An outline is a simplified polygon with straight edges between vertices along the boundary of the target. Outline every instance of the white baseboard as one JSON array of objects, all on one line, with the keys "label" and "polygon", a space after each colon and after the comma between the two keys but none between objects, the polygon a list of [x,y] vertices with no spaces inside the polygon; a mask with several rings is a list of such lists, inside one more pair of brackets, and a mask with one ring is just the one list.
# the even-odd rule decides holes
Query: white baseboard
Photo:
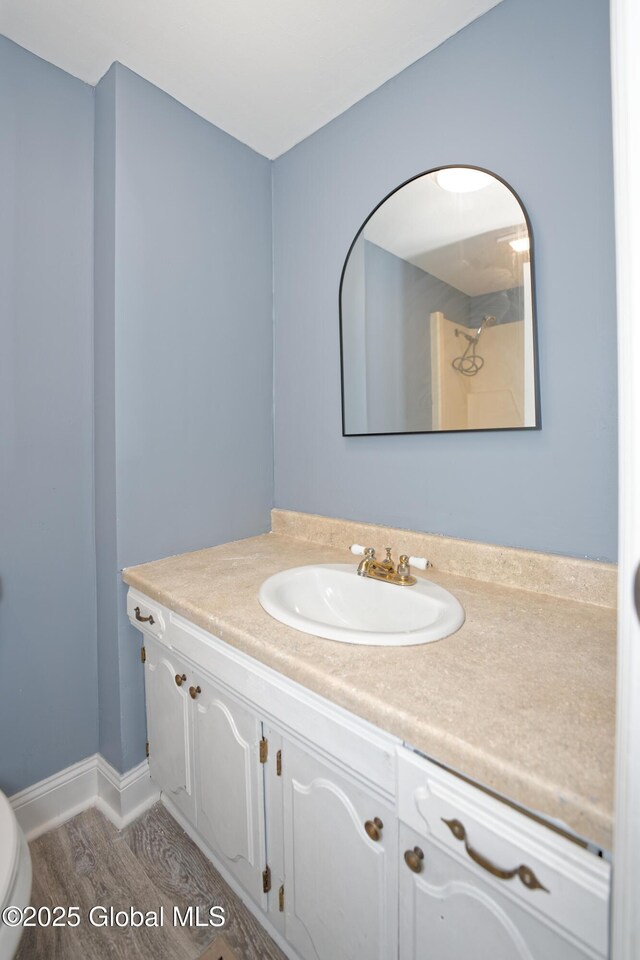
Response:
[{"label": "white baseboard", "polygon": [[97,795],[96,754],[67,768],[12,796],[10,801],[19,823],[28,840],[32,839],[64,822],[93,804]]},{"label": "white baseboard", "polygon": [[96,805],[112,822],[120,830],[129,824],[160,798],[160,791],[151,779],[149,771],[149,763],[146,759],[137,766],[123,775],[119,774],[101,755],[97,755],[97,775],[98,795]]},{"label": "white baseboard", "polygon": [[159,791],[151,779],[147,760],[122,776],[99,754],[95,754],[36,784],[23,790],[9,798],[20,826],[29,841],[54,828],[84,810],[94,806],[98,807],[119,830],[123,828],[159,799]]}]

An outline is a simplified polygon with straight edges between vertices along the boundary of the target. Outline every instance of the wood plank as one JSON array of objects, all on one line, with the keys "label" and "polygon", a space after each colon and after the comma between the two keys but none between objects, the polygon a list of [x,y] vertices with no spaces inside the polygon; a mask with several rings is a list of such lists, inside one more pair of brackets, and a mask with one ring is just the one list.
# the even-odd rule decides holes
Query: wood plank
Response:
[{"label": "wood plank", "polygon": [[[173,819],[162,804],[158,804],[123,832],[123,839],[131,848],[136,858],[156,887],[183,911],[188,905],[199,906],[203,916],[213,904],[225,906],[227,921],[224,927],[224,938],[242,960],[285,960],[284,954],[218,873],[206,857]],[[202,950],[218,932],[213,928],[192,928],[189,933]]]},{"label": "wood plank", "polygon": [[[160,803],[120,834],[97,809],[88,810],[33,842],[30,846],[33,866],[32,904],[36,907],[79,906],[83,922],[77,927],[25,929],[16,960],[196,960],[216,939],[228,950],[232,950],[239,960],[285,960],[284,955],[209,862]],[[115,928],[91,926],[87,914],[96,904],[120,910],[132,907],[144,911],[165,909],[164,927]],[[173,926],[173,905],[184,912],[189,906],[200,907],[202,918],[213,905],[225,906],[227,920],[222,938],[220,928]]]},{"label": "wood plank", "polygon": [[155,887],[112,825],[97,811],[89,810],[36,841],[32,846],[34,885],[32,900],[34,906],[46,905],[79,906],[82,923],[76,928],[43,928],[25,932],[19,954],[20,960],[52,960],[59,957],[65,960],[85,960],[89,958],[117,960],[192,960],[196,954],[189,947],[188,941],[170,923],[161,928],[101,927],[92,925],[88,919],[89,911],[97,905],[123,910],[132,906],[145,912],[163,906],[170,917],[171,905]]},{"label": "wood plank", "polygon": [[225,937],[216,937],[199,960],[242,960],[239,954],[230,947]]}]

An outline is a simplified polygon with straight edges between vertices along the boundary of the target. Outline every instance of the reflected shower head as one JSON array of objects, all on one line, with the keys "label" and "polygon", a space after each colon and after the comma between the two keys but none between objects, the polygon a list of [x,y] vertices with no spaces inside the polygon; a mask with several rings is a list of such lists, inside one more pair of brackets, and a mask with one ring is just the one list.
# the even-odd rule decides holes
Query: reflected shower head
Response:
[{"label": "reflected shower head", "polygon": [[463,354],[452,361],[452,367],[458,372],[466,376],[473,376],[477,375],[484,365],[484,359],[476,353],[476,348],[483,330],[487,327],[495,325],[496,321],[496,317],[491,315],[485,315],[473,336],[458,329],[455,330],[456,337],[460,336],[464,336],[468,342],[467,346]]},{"label": "reflected shower head", "polygon": [[476,343],[485,327],[489,327],[495,325],[497,321],[495,316],[491,315],[485,315],[482,319],[476,331]]}]

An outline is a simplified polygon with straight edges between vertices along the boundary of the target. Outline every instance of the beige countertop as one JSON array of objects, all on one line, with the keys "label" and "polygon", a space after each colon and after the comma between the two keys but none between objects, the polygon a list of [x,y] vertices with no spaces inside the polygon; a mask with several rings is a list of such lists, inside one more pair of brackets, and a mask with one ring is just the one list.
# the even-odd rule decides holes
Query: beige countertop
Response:
[{"label": "beige countertop", "polygon": [[607,850],[611,850],[615,719],[615,610],[605,607],[431,570],[427,576],[451,591],[465,608],[466,620],[459,632],[441,641],[420,646],[395,648],[347,645],[301,633],[272,619],[258,604],[258,589],[265,578],[278,571],[301,564],[350,561],[346,550],[273,533],[126,569],[123,574],[125,582],[259,661],[400,738],[440,762],[522,806],[567,826],[570,830]]}]

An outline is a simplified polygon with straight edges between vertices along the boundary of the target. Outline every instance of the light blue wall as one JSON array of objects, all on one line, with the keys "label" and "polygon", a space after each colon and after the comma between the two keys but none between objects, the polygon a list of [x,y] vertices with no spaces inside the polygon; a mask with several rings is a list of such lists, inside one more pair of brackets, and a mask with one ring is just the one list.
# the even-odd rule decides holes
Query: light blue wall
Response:
[{"label": "light blue wall", "polygon": [[101,750],[113,765],[124,771],[142,758],[145,738],[142,674],[138,658],[139,638],[124,616],[125,589],[118,585],[119,571],[126,566],[268,531],[273,498],[271,244],[271,163],[202,119],[141,78],[116,63],[98,86],[96,108],[96,467],[97,529],[108,527],[98,542],[98,584],[99,624]]},{"label": "light blue wall", "polygon": [[[95,434],[94,455],[97,598],[97,643],[99,698],[99,751],[113,764],[122,766],[122,729],[121,700],[121,669],[123,659],[138,677],[140,670],[133,665],[132,658],[120,657],[119,622],[120,578],[117,574],[116,481],[115,381],[116,225],[116,71],[112,68],[97,87],[95,92],[94,241],[94,346]],[[134,714],[140,723],[140,705]],[[140,750],[139,735],[135,747]]]},{"label": "light blue wall", "polygon": [[[275,498],[277,506],[555,552],[609,559],[616,558],[616,336],[608,24],[607,0],[507,0],[276,161],[274,165],[275,363]],[[506,178],[522,199],[532,219],[536,256],[542,414],[542,431],[357,438],[341,437],[338,294],[341,269],[351,241],[371,209],[398,184],[426,169],[460,162],[487,168]]]},{"label": "light blue wall", "polygon": [[0,678],[0,789],[11,794],[98,750],[98,729],[92,459],[93,415],[92,318],[93,90],[0,36]]},{"label": "light blue wall", "polygon": [[190,111],[152,85],[117,64],[117,395],[118,564],[124,566],[269,530],[273,492],[272,375],[271,165],[269,161]]},{"label": "light blue wall", "polygon": [[[276,503],[281,506],[580,555],[615,557],[616,498],[615,333],[607,3],[603,0],[505,0],[498,7],[277,161],[273,167],[276,303]],[[272,496],[271,164],[119,65],[97,87],[93,167],[94,96],[91,89],[0,37],[0,677],[0,788],[11,793],[99,750],[122,771],[143,758],[144,708],[138,637],[126,621],[120,567],[267,530]],[[337,284],[348,247],[369,210],[397,184],[425,168],[458,161],[485,166],[504,176],[521,195],[533,222],[536,252],[543,430],[533,433],[341,438]],[[92,337],[93,200],[95,195],[95,365]],[[95,512],[93,496],[94,372],[95,376]]]}]

